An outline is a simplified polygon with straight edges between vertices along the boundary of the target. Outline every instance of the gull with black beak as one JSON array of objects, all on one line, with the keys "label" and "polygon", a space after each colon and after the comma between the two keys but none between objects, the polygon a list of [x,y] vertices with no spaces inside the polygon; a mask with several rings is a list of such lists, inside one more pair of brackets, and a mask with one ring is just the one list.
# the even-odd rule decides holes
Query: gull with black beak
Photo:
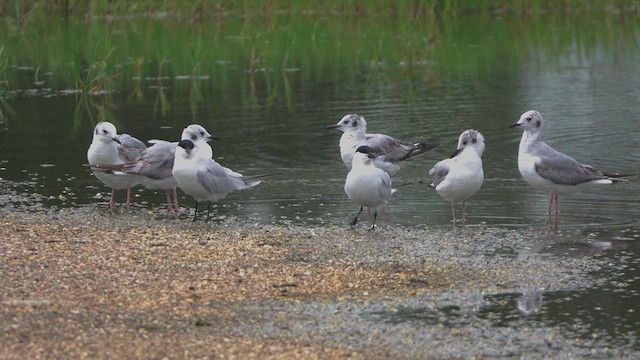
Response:
[{"label": "gull with black beak", "polygon": [[261,183],[259,179],[270,175],[245,176],[232,170],[222,166],[211,158],[207,158],[201,154],[202,149],[189,139],[179,141],[176,149],[174,165],[172,173],[179,187],[186,193],[194,198],[196,203],[193,222],[197,219],[198,206],[198,202],[203,201],[208,201],[208,208],[207,221],[209,220],[211,203],[221,199],[231,192],[251,188]]},{"label": "gull with black beak", "polygon": [[518,155],[518,167],[523,179],[535,189],[550,193],[548,213],[548,220],[552,224],[551,212],[555,202],[555,225],[558,225],[558,195],[570,195],[580,192],[587,186],[609,184],[621,181],[620,177],[626,176],[618,173],[612,174],[602,172],[589,165],[582,164],[571,157],[554,149],[541,140],[541,135],[544,121],[542,116],[538,111],[530,110],[521,115],[520,119],[509,127],[518,127],[524,130],[520,143]]},{"label": "gull with black beak", "polygon": [[414,143],[405,142],[384,134],[367,134],[367,122],[363,116],[356,114],[347,114],[337,124],[328,126],[328,129],[338,129],[344,131],[339,144],[341,157],[347,169],[351,170],[352,166],[352,159],[357,149],[361,146],[365,145],[369,147],[371,152],[376,155],[375,166],[387,172],[388,174],[393,175],[399,171],[401,162],[424,153],[438,146],[438,144],[424,142]]},{"label": "gull with black beak", "polygon": [[359,217],[365,207],[374,209],[374,216],[373,223],[369,230],[374,230],[376,226],[377,213],[377,208],[387,204],[392,194],[395,190],[391,188],[391,180],[389,174],[374,165],[375,160],[379,157],[373,149],[366,145],[358,147],[353,156],[351,169],[346,178],[344,189],[350,200],[360,205],[360,210],[350,223],[351,227],[356,225]]},{"label": "gull with black beak", "polygon": [[[141,155],[146,148],[143,142],[127,134],[118,135],[116,128],[112,123],[106,122],[100,122],[94,127],[93,140],[87,152],[87,158],[90,166],[110,166],[123,164],[136,158]],[[127,188],[127,196],[126,205],[128,211],[130,208],[130,198],[131,188],[139,183],[130,176],[120,176],[106,173],[102,171],[93,171],[94,175],[103,183],[112,189],[111,196],[109,204],[111,209],[114,209],[115,203],[115,191]]]},{"label": "gull with black beak", "polygon": [[[179,207],[177,193],[176,189],[178,185],[172,173],[174,164],[175,154],[178,142],[172,142],[161,140],[150,140],[149,143],[154,144],[144,150],[141,155],[134,160],[119,165],[111,166],[95,166],[91,168],[95,171],[102,171],[122,176],[126,176],[130,177],[148,189],[161,190],[165,190],[166,199],[168,204],[167,208],[169,217],[179,212]],[[212,158],[212,149],[208,143],[209,141],[219,139],[211,134],[202,126],[197,124],[193,124],[186,127],[183,131],[181,137],[182,140],[188,139],[194,142],[200,148],[200,156],[207,158]],[[173,192],[173,205],[171,197]]]},{"label": "gull with black beak", "polygon": [[478,131],[470,129],[463,132],[459,137],[457,148],[450,158],[441,161],[435,164],[429,172],[429,174],[434,176],[432,182],[429,187],[435,188],[439,195],[450,202],[451,206],[452,216],[454,226],[456,222],[455,211],[455,206],[457,202],[462,202],[462,217],[461,219],[463,226],[466,222],[466,201],[476,193],[482,186],[484,179],[482,160],[482,156],[485,146],[484,136]]}]

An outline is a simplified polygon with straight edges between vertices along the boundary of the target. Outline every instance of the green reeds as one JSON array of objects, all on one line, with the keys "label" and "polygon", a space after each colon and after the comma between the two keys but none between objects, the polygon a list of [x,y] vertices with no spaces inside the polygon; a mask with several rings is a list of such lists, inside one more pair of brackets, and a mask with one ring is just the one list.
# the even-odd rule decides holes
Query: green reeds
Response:
[{"label": "green reeds", "polygon": [[[11,92],[28,86],[16,75],[18,67],[29,66],[49,75],[47,86],[54,91],[75,91],[79,105],[74,118],[78,122],[85,118],[93,121],[111,119],[111,98],[115,93],[124,94],[134,101],[154,101],[154,117],[165,118],[173,111],[172,103],[186,100],[194,119],[203,104],[211,97],[240,102],[242,106],[270,106],[281,101],[291,110],[297,93],[321,83],[333,82],[336,93],[355,86],[364,86],[363,92],[370,98],[384,98],[389,84],[402,89],[409,100],[415,86],[436,82],[445,74],[450,78],[495,74],[505,64],[530,56],[542,56],[547,64],[577,47],[586,61],[603,45],[621,54],[638,51],[638,0],[623,1],[533,0],[512,1],[412,0],[389,1],[333,0],[320,2],[268,1],[106,1],[62,1],[25,0],[4,2],[0,7],[0,20],[5,31],[0,31],[0,110],[7,112],[7,100]],[[534,49],[546,49],[544,54],[530,53]]]}]

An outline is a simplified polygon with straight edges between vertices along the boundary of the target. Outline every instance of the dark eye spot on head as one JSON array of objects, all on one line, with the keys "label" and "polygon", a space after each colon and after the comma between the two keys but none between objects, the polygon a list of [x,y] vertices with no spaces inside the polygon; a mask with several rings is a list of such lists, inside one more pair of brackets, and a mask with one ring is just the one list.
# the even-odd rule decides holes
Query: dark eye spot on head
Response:
[{"label": "dark eye spot on head", "polygon": [[539,120],[537,121],[536,122],[536,126],[538,129],[541,125],[541,121]]},{"label": "dark eye spot on head", "polygon": [[467,141],[465,141],[467,140],[463,141],[462,145],[463,143],[463,145],[467,145]]},{"label": "dark eye spot on head", "polygon": [[353,120],[352,122],[352,126],[355,127],[359,126],[358,125],[358,121],[357,120]]},{"label": "dark eye spot on head", "polygon": [[532,119],[531,117],[527,117],[526,119],[529,123]]},{"label": "dark eye spot on head", "polygon": [[190,137],[192,141],[196,141],[197,140],[197,136],[195,135],[193,135]]},{"label": "dark eye spot on head", "polygon": [[105,134],[106,134],[109,132],[105,129],[104,129],[101,131]]},{"label": "dark eye spot on head", "polygon": [[190,150],[194,148],[194,143],[189,140],[182,140],[178,143],[178,147],[179,146],[185,149]]},{"label": "dark eye spot on head", "polygon": [[95,134],[98,135],[99,133],[98,129],[95,129]]},{"label": "dark eye spot on head", "polygon": [[201,130],[200,135],[204,137],[204,135],[205,135],[203,131],[202,132]]},{"label": "dark eye spot on head", "polygon": [[472,144],[473,142],[474,144],[477,143],[477,139],[475,138],[473,138],[472,140]]}]

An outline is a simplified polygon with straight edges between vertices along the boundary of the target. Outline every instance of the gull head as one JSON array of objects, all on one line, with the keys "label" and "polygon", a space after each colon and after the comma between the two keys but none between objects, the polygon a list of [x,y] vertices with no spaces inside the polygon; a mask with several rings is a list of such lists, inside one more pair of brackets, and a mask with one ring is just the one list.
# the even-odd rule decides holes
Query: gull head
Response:
[{"label": "gull head", "polygon": [[331,129],[338,129],[344,132],[360,132],[364,135],[366,132],[367,124],[365,119],[363,116],[356,114],[347,114],[337,123],[326,128]]},{"label": "gull head", "polygon": [[541,132],[543,125],[543,118],[541,114],[537,111],[533,110],[529,110],[521,115],[520,119],[515,123],[509,126],[512,127],[518,127],[522,128],[526,131]]},{"label": "gull head", "polygon": [[374,150],[370,147],[366,145],[363,145],[358,147],[354,155],[352,162],[355,164],[355,163],[359,163],[370,164],[377,156],[377,155]]},{"label": "gull head", "polygon": [[183,131],[181,137],[182,140],[190,140],[195,143],[200,141],[207,142],[213,140],[219,140],[219,138],[215,136],[210,134],[205,128],[200,125],[193,124],[186,127]]},{"label": "gull head", "polygon": [[94,141],[101,141],[105,143],[115,142],[121,144],[117,136],[117,132],[116,128],[112,123],[108,122],[99,122],[95,127],[93,137]]},{"label": "gull head", "polygon": [[463,132],[459,137],[457,149],[461,150],[465,148],[472,148],[476,150],[479,155],[483,155],[482,154],[485,148],[485,143],[484,136],[477,130],[470,129]]}]

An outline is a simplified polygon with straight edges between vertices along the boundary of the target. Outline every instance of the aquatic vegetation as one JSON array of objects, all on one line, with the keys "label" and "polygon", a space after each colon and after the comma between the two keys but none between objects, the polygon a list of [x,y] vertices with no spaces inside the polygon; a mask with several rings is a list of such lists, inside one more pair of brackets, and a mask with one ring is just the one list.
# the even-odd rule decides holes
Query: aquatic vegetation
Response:
[{"label": "aquatic vegetation", "polygon": [[[381,98],[389,94],[389,83],[404,90],[402,95],[411,101],[415,87],[425,83],[436,83],[443,72],[458,77],[483,75],[496,77],[503,63],[524,56],[544,56],[547,60],[577,46],[585,59],[592,58],[605,37],[609,46],[619,49],[621,56],[630,51],[638,52],[637,1],[620,2],[598,1],[458,1],[329,1],[325,2],[255,1],[180,2],[176,1],[73,1],[55,2],[33,0],[8,2],[0,7],[0,22],[6,31],[0,32],[0,42],[3,46],[0,56],[0,92],[5,94],[31,85],[19,72],[21,67],[31,67],[48,76],[42,79],[52,91],[76,91],[80,101],[75,118],[86,117],[92,121],[110,119],[109,98],[115,93],[123,93],[138,101],[155,98],[155,117],[168,117],[176,100],[185,99],[194,118],[208,97],[242,99],[242,106],[268,106],[282,101],[291,109],[297,93],[326,82],[334,83],[336,91],[363,83],[368,98]],[[549,54],[529,54],[532,43],[548,43]]]}]

